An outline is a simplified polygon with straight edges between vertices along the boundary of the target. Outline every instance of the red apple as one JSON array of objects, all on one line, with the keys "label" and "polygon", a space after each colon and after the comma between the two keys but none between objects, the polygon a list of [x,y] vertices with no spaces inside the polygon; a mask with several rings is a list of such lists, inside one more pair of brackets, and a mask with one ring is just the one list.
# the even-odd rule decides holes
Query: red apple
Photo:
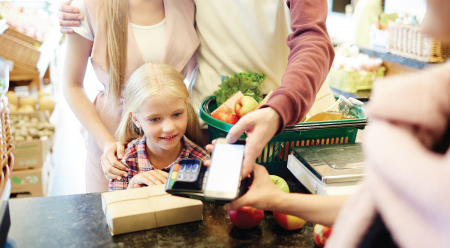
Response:
[{"label": "red apple", "polygon": [[233,109],[230,108],[225,106],[223,106],[216,109],[216,110],[212,112],[211,116],[214,118],[230,124],[236,124],[239,119],[233,110]]},{"label": "red apple", "polygon": [[258,105],[258,102],[253,98],[249,96],[242,96],[236,101],[235,105],[234,109],[235,108],[236,115],[240,118],[249,113],[250,112],[254,111]]},{"label": "red apple", "polygon": [[245,206],[236,210],[232,210],[228,211],[230,218],[230,219],[235,226],[242,229],[249,229],[258,226],[262,221],[264,217],[264,211],[249,206]]},{"label": "red apple", "polygon": [[273,216],[276,222],[282,227],[287,230],[294,230],[302,228],[306,223],[306,221],[302,219],[295,216],[285,214],[273,211]]},{"label": "red apple", "polygon": [[320,247],[321,247],[325,246],[326,242],[330,235],[332,231],[332,228],[318,224],[317,223],[314,227],[314,231],[313,232],[315,243]]}]

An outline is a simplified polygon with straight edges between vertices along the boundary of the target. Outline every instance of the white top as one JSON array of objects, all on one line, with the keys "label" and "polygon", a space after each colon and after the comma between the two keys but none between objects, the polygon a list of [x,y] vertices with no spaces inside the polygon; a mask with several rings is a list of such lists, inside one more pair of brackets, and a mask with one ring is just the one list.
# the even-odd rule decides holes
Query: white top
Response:
[{"label": "white top", "polygon": [[189,85],[192,90],[192,100],[194,108],[197,112],[200,103],[218,89],[222,75],[233,75],[240,72],[253,72],[264,73],[267,77],[263,84],[262,94],[266,94],[281,85],[281,79],[286,70],[290,49],[285,43],[290,31],[290,14],[285,0],[263,0],[253,1],[231,0],[224,1],[194,0],[196,4],[196,14],[197,32],[201,44],[196,53],[199,69],[194,85]]},{"label": "white top", "polygon": [[[166,45],[166,20],[164,19],[163,21],[157,24],[150,26],[141,26],[131,23],[132,30],[142,55],[144,62],[149,63],[157,63],[161,62],[163,56],[165,51]],[[73,27],[74,32],[75,32],[89,40],[94,41],[94,35],[90,28],[86,18],[81,21],[81,25],[77,27]],[[71,6],[77,7],[82,15],[86,16],[86,12],[84,4],[84,0],[72,0]]]}]

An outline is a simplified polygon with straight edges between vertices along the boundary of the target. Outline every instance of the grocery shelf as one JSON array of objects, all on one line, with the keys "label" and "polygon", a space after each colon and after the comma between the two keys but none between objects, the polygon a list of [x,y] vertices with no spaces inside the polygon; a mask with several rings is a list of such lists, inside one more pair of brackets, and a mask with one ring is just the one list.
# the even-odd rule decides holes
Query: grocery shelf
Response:
[{"label": "grocery shelf", "polygon": [[384,61],[386,61],[404,66],[415,69],[423,69],[436,64],[422,62],[407,58],[395,55],[388,52],[377,49],[374,49],[362,46],[358,46],[360,50],[360,52],[366,54],[370,56],[381,58]]}]

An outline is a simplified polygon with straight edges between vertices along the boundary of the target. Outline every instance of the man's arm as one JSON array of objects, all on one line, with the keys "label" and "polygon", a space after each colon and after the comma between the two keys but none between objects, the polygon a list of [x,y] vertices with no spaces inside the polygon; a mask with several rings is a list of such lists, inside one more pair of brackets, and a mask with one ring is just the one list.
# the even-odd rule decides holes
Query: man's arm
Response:
[{"label": "man's arm", "polygon": [[57,15],[60,20],[60,32],[66,34],[70,34],[74,33],[73,29],[69,27],[78,26],[82,23],[79,22],[84,19],[84,15],[80,14],[78,8],[70,6],[72,0],[68,1],[62,2],[58,5],[58,11]]},{"label": "man's arm", "polygon": [[314,103],[316,95],[326,78],[334,58],[334,49],[327,31],[326,25],[326,21],[328,9],[326,0],[288,0],[287,4],[290,9],[291,17],[291,28],[294,32],[287,38],[287,44],[291,50],[288,59],[287,69],[281,81],[281,86],[276,89],[264,107],[272,107],[280,116],[281,120],[278,133],[283,131],[285,125],[293,125],[301,121],[306,115]]},{"label": "man's arm", "polygon": [[236,125],[231,128],[227,136],[227,141],[234,144],[245,131],[247,137],[245,151],[244,166],[242,172],[242,178],[250,173],[257,158],[273,136],[281,133],[286,125],[292,125],[301,121],[313,105],[316,95],[326,78],[334,58],[334,51],[326,28],[327,6],[326,0],[288,0],[287,3],[290,8],[291,18],[291,27],[294,32],[288,36],[287,43],[291,50],[285,75],[282,78],[281,86],[276,89],[268,101],[261,109],[251,112],[240,119]]}]

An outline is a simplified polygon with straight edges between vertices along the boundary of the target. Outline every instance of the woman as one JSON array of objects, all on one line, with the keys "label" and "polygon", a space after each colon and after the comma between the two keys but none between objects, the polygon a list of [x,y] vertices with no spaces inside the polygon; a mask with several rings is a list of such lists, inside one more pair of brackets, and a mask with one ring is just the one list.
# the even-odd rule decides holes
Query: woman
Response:
[{"label": "woman", "polygon": [[[146,62],[159,62],[171,65],[180,73],[185,75],[188,62],[198,47],[199,43],[194,26],[194,18],[195,6],[191,0],[172,1],[168,0],[91,0],[87,1],[76,0],[72,1],[86,17],[82,22],[82,26],[74,29],[76,33],[68,35],[63,91],[69,105],[88,133],[86,142],[87,150],[86,175],[86,189],[87,193],[108,191],[108,181],[105,176],[110,179],[119,179],[127,174],[120,171],[127,169],[113,156],[102,156],[103,152],[119,149],[118,154],[123,154],[123,145],[118,145],[113,137],[122,116],[123,104],[121,96],[125,83],[133,72]],[[94,102],[90,102],[83,89],[83,83],[86,66],[89,56],[98,79],[104,86],[105,90],[99,93]]]}]

